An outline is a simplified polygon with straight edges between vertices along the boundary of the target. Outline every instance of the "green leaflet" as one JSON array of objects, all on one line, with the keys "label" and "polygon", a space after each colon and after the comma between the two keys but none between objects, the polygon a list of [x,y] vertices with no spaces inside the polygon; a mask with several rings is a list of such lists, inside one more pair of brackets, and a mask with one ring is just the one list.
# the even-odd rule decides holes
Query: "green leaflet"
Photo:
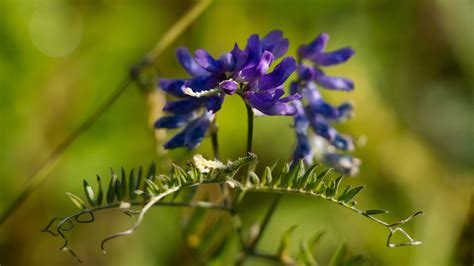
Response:
[{"label": "green leaflet", "polygon": [[[343,176],[327,180],[325,179],[331,169],[326,169],[318,173],[317,163],[306,168],[301,160],[292,166],[285,164],[278,175],[274,174],[276,163],[265,167],[261,177],[254,172],[250,172],[246,183],[242,184],[234,178],[241,167],[257,162],[254,153],[247,156],[224,164],[218,161],[207,160],[202,157],[197,157],[199,166],[193,161],[188,162],[184,168],[173,164],[170,175],[157,175],[155,164],[150,166],[146,175],[143,174],[143,168],[139,167],[137,172],[132,168],[127,176],[125,169],[121,168],[120,179],[112,169],[110,179],[106,192],[103,188],[100,176],[97,176],[97,187],[96,191],[85,179],[83,185],[86,201],[92,208],[88,209],[84,200],[71,193],[66,193],[72,202],[82,211],[81,215],[90,214],[92,222],[95,210],[118,207],[127,209],[131,206],[148,206],[142,209],[143,213],[169,195],[180,192],[180,188],[193,188],[202,184],[211,183],[217,183],[224,184],[238,191],[241,196],[237,198],[236,202],[240,201],[247,191],[298,194],[315,198],[321,198],[343,206],[355,212],[368,216],[387,213],[385,210],[373,209],[362,211],[354,207],[356,203],[353,199],[365,186],[359,186],[353,187],[348,185],[340,192]],[[277,253],[267,255],[274,259],[278,258],[283,263],[290,263],[302,262],[306,265],[318,265],[314,255],[315,246],[323,234],[318,233],[308,241],[301,241],[299,253],[296,262],[291,256],[289,250],[291,235],[296,227],[292,227],[283,233]],[[391,230],[387,246],[417,245],[422,242],[413,240],[399,227],[421,213],[418,212],[399,222],[390,224],[371,218]],[[216,226],[210,230],[206,236],[193,240],[196,247],[205,250],[211,257],[222,252],[227,241],[220,237]],[[333,256],[332,265],[361,265],[365,260],[359,256],[353,257],[346,260],[346,247],[342,245]],[[405,234],[409,241],[402,243],[394,244],[390,242],[390,238],[397,230]],[[189,222],[193,224],[202,222],[198,210]],[[204,200],[193,206],[208,208],[210,203]],[[226,211],[227,204],[211,207]],[[117,236],[130,234],[134,229],[117,234]],[[187,206],[188,202],[177,202],[179,206]],[[173,204],[175,198],[164,203],[168,205]],[[71,221],[64,221],[60,224],[70,225]],[[70,230],[62,227],[58,232]],[[132,214],[131,210],[125,210],[128,214]],[[78,219],[73,214],[71,217]]]},{"label": "green leaflet", "polygon": [[307,241],[301,240],[300,245],[300,256],[301,256],[304,263],[304,265],[314,265],[312,266],[318,265],[315,258],[314,257],[311,250],[310,249]]},{"label": "green leaflet", "polygon": [[114,202],[116,195],[116,185],[118,178],[112,168],[111,171],[111,177],[107,191],[107,197],[106,195],[107,201],[107,203],[110,204]]},{"label": "green leaflet", "polygon": [[283,262],[287,262],[291,260],[290,253],[289,255],[289,250],[291,239],[292,234],[294,230],[295,230],[297,226],[295,225],[289,228],[283,233],[277,253],[277,255]]},{"label": "green leaflet", "polygon": [[[130,170],[128,175],[124,168],[120,168],[120,179],[112,168],[110,171],[110,178],[107,188],[103,189],[101,177],[97,174],[97,186],[96,190],[84,179],[83,184],[85,197],[88,204],[93,207],[103,206],[104,202],[109,205],[116,204],[124,201],[128,201],[138,203],[144,203],[152,197],[172,187],[193,186],[206,182],[226,183],[235,187],[243,188],[239,182],[233,179],[233,177],[241,167],[247,165],[256,161],[256,156],[250,153],[248,156],[242,157],[235,161],[230,161],[225,165],[216,161],[210,161],[200,158],[200,163],[205,165],[206,172],[201,172],[193,161],[188,162],[185,168],[173,164],[171,175],[156,175],[156,164],[150,164],[146,175],[143,174],[143,169],[140,165],[137,172],[133,169]],[[73,197],[75,205],[81,208],[86,205],[84,201]],[[254,174],[251,181],[256,185],[260,184],[260,180],[258,176]]]},{"label": "green leaflet", "polygon": [[103,191],[101,179],[99,175],[97,175],[98,190],[97,193],[97,201],[96,201],[98,206],[100,206],[102,204],[103,200],[104,193]]},{"label": "green leaflet", "polygon": [[335,252],[332,257],[329,265],[332,266],[344,266],[344,262],[345,258],[347,255],[347,244],[343,242]]},{"label": "green leaflet", "polygon": [[358,194],[365,186],[358,186],[354,188],[351,188],[351,186],[347,186],[345,191],[338,197],[338,200],[345,202],[348,202]]},{"label": "green leaflet", "polygon": [[315,165],[310,166],[308,170],[306,170],[305,174],[301,177],[299,185],[299,187],[303,189],[304,190],[306,189],[308,184],[310,180],[313,180],[316,174],[316,170],[319,165],[317,164],[313,164]]},{"label": "green leaflet", "polygon": [[137,190],[138,180],[136,179],[134,169],[131,169],[129,176],[129,183],[128,192],[130,200],[132,201],[136,199],[137,195],[135,192]]},{"label": "green leaflet", "polygon": [[83,185],[85,194],[88,201],[91,206],[97,206],[97,202],[95,198],[94,192],[92,188],[85,179],[84,181],[83,179]]},{"label": "green leaflet", "polygon": [[81,198],[76,195],[72,193],[66,192],[66,194],[75,205],[80,209],[86,209],[87,207],[85,203]]}]

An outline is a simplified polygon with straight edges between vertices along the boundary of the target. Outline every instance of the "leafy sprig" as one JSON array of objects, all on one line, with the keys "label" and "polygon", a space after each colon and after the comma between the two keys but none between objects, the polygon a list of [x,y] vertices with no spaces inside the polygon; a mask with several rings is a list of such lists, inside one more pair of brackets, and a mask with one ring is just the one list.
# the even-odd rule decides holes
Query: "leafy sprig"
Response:
[{"label": "leafy sprig", "polygon": [[[108,237],[102,241],[101,248],[105,252],[104,244],[109,240],[121,236],[131,234],[140,225],[146,212],[153,206],[158,205],[215,209],[225,209],[226,207],[203,201],[195,202],[159,202],[165,197],[181,189],[209,183],[227,183],[234,188],[238,183],[233,177],[241,167],[256,161],[254,153],[247,156],[240,158],[225,165],[217,161],[208,161],[199,156],[195,156],[194,162],[190,161],[184,169],[174,164],[171,175],[156,175],[156,168],[154,164],[150,166],[146,175],[143,174],[143,168],[139,167],[136,178],[132,168],[128,176],[122,167],[120,180],[116,173],[112,170],[109,184],[106,190],[104,191],[100,176],[97,176],[97,194],[85,179],[83,183],[86,201],[72,193],[66,192],[73,204],[81,210],[67,217],[56,217],[49,223],[43,231],[62,238],[64,242],[60,249],[69,252],[80,261],[74,252],[68,248],[68,240],[64,233],[74,229],[74,222],[81,223],[89,223],[95,220],[94,213],[104,210],[113,209],[123,209],[128,216],[139,215],[132,229]],[[143,206],[139,211],[132,211],[130,207]],[[87,219],[82,218],[87,215]]]},{"label": "leafy sprig", "polygon": [[[386,244],[389,247],[419,245],[422,243],[413,239],[401,226],[408,222],[417,216],[425,213],[419,211],[414,213],[403,220],[393,223],[388,223],[374,216],[376,215],[385,214],[389,211],[378,209],[371,209],[363,210],[356,207],[357,202],[352,199],[365,187],[361,186],[353,187],[349,184],[341,191],[340,187],[343,179],[342,174],[336,178],[326,181],[325,178],[331,170],[331,167],[320,172],[316,171],[319,165],[315,164],[307,170],[304,169],[304,165],[301,161],[291,168],[289,164],[285,165],[280,174],[275,175],[270,167],[266,167],[264,173],[261,178],[252,172],[249,181],[243,189],[246,191],[265,192],[301,195],[324,199],[330,202],[335,203],[366,217],[375,222],[386,227],[389,232]],[[400,232],[407,238],[406,242],[393,243],[391,239],[396,232]]]},{"label": "leafy sprig", "polygon": [[[318,165],[313,165],[306,169],[302,161],[292,165],[286,163],[278,174],[274,165],[266,167],[260,177],[252,170],[246,179],[235,178],[241,167],[254,164],[257,159],[255,155],[251,153],[247,156],[224,164],[218,160],[213,161],[207,160],[198,155],[183,168],[177,165],[173,165],[171,173],[167,175],[157,175],[155,165],[149,167],[146,176],[141,166],[136,173],[133,169],[127,174],[123,168],[120,172],[120,177],[112,170],[108,187],[104,189],[101,178],[97,175],[97,186],[96,190],[86,181],[82,182],[86,201],[78,196],[71,193],[66,193],[71,200],[80,210],[72,215],[66,217],[54,218],[43,231],[62,238],[64,242],[60,249],[68,251],[77,258],[74,252],[68,248],[68,241],[64,233],[73,229],[75,223],[89,223],[95,220],[94,212],[110,209],[122,209],[126,215],[137,217],[131,229],[110,236],[102,241],[101,248],[105,253],[105,242],[118,237],[132,234],[142,222],[146,213],[154,206],[188,207],[220,210],[228,213],[232,219],[234,228],[240,240],[244,254],[241,258],[248,256],[266,257],[256,250],[257,239],[251,237],[246,241],[242,234],[242,225],[238,211],[238,206],[241,200],[247,192],[273,193],[282,194],[293,194],[319,198],[335,203],[361,215],[387,228],[389,232],[386,246],[391,247],[422,244],[414,240],[401,226],[423,213],[418,211],[405,219],[391,224],[374,216],[387,213],[385,210],[373,209],[364,210],[356,208],[357,203],[354,198],[364,187],[347,185],[343,190],[341,186],[343,175],[336,178],[328,178],[331,169],[323,169]],[[224,184],[235,190],[235,196],[233,200],[218,204],[206,201],[197,201],[177,202],[162,199],[185,188],[200,186],[204,184]],[[288,257],[282,245],[277,253],[266,258],[275,258],[284,263]],[[396,232],[400,232],[408,238],[406,242],[392,243],[391,238]],[[301,246],[307,254],[306,249],[307,244]],[[141,207],[137,210],[132,210],[131,207]]]}]

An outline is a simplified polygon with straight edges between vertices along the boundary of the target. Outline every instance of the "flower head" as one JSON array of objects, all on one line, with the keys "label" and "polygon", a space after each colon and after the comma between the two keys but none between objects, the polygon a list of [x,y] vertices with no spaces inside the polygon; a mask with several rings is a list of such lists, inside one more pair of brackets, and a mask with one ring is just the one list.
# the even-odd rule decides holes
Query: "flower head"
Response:
[{"label": "flower head", "polygon": [[294,115],[296,110],[289,102],[301,97],[296,94],[284,97],[283,84],[296,69],[296,60],[291,57],[286,57],[270,73],[266,73],[274,60],[283,56],[288,51],[288,39],[284,38],[282,32],[276,30],[269,33],[262,39],[256,34],[250,36],[245,49],[241,50],[236,43],[232,51],[222,54],[218,59],[212,57],[205,49],[198,49],[193,55],[185,48],[178,48],[177,53],[178,60],[183,67],[192,77],[188,79],[161,79],[158,86],[169,94],[180,99],[167,102],[163,110],[172,114],[159,119],[155,124],[155,128],[179,128],[184,127],[184,129],[163,146],[167,149],[185,146],[189,148],[194,148],[202,141],[215,113],[219,111],[226,95],[239,94],[250,106],[266,115]]},{"label": "flower head", "polygon": [[[297,139],[297,145],[293,157],[294,161],[302,159],[311,164],[314,157],[320,159],[344,174],[356,174],[361,161],[346,154],[337,153],[337,150],[344,152],[352,151],[354,148],[353,140],[348,136],[340,133],[331,125],[343,121],[352,115],[353,108],[352,104],[347,102],[336,106],[327,103],[323,98],[319,90],[318,85],[327,89],[350,91],[354,88],[353,82],[347,78],[327,76],[320,68],[346,62],[355,52],[349,47],[330,52],[323,52],[329,38],[327,34],[323,33],[308,45],[302,45],[299,49],[298,54],[302,62],[297,66],[298,80],[291,83],[291,93],[300,93],[306,101],[297,101],[294,105],[297,110],[294,121]],[[310,61],[310,65],[303,61]],[[312,132],[308,132],[309,127]]]}]

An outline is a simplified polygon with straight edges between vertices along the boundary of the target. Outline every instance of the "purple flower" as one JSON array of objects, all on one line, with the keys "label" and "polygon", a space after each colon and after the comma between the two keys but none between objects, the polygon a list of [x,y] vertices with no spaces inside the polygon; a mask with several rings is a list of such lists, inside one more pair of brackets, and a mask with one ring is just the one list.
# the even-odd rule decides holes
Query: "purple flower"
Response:
[{"label": "purple flower", "polygon": [[177,53],[178,60],[183,67],[192,77],[188,79],[161,79],[158,86],[169,94],[180,99],[167,102],[163,110],[172,114],[159,119],[155,124],[155,128],[177,128],[184,127],[184,129],[163,146],[168,149],[185,146],[191,148],[196,147],[202,140],[216,112],[219,111],[226,95],[238,94],[253,108],[267,115],[294,115],[297,110],[289,103],[301,97],[296,94],[284,97],[283,84],[296,69],[296,60],[291,57],[286,57],[276,66],[272,72],[267,73],[273,61],[283,56],[288,51],[288,40],[284,38],[282,32],[276,30],[269,33],[262,39],[256,34],[249,36],[246,48],[242,51],[236,43],[232,50],[216,59],[203,49],[198,49],[193,55],[185,48],[178,48]]},{"label": "purple flower", "polygon": [[361,162],[359,159],[349,155],[328,152],[324,154],[324,156],[323,160],[326,164],[330,165],[337,171],[343,174],[351,176],[357,175],[359,171],[359,169]]},{"label": "purple flower", "polygon": [[322,66],[330,66],[346,62],[348,60],[353,56],[355,52],[352,48],[348,47],[329,52],[323,52],[329,39],[328,33],[321,33],[318,37],[309,44],[300,46],[298,53],[299,57],[304,60],[308,60],[314,64],[311,66],[304,64],[300,64],[299,69],[299,73],[301,78],[306,81],[314,81],[318,84],[328,89],[341,90],[353,90],[354,86],[353,82],[351,80],[341,77],[335,77],[326,75],[320,68]]},{"label": "purple flower", "polygon": [[[347,61],[355,52],[350,48],[344,48],[331,52],[323,52],[329,38],[327,34],[322,33],[310,44],[301,46],[297,52],[302,62],[297,66],[298,81],[292,82],[290,89],[292,93],[302,94],[304,100],[295,101],[294,105],[297,111],[294,121],[294,126],[296,130],[297,144],[292,160],[303,160],[309,163],[316,157],[344,174],[356,174],[361,161],[346,154],[337,153],[337,150],[344,152],[352,151],[354,147],[352,139],[348,136],[340,133],[333,127],[333,123],[339,123],[352,116],[353,106],[347,102],[337,106],[327,103],[323,98],[319,90],[318,85],[328,89],[343,90],[348,91],[354,88],[353,82],[345,78],[328,76],[321,70],[320,66],[330,66]],[[310,61],[312,65],[305,64],[304,60]],[[307,132],[310,127],[312,132]]]},{"label": "purple flower", "polygon": [[297,140],[296,148],[293,155],[294,160],[292,161],[295,162],[298,160],[303,160],[307,164],[312,164],[313,160],[313,151],[311,147],[308,135],[308,130],[309,122],[306,118],[304,110],[301,101],[296,101],[294,104],[296,111],[294,118],[294,127],[296,132]]}]

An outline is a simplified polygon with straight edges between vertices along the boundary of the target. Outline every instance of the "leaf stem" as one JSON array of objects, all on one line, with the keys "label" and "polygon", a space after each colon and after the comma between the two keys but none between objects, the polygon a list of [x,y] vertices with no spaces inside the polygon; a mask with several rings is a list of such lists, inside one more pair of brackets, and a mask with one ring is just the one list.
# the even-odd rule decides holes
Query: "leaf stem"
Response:
[{"label": "leaf stem", "polygon": [[[375,217],[345,202],[339,201],[335,198],[327,196],[323,194],[287,188],[277,188],[255,187],[247,187],[243,189],[246,191],[262,192],[273,193],[282,193],[302,195],[313,197],[318,197],[337,204],[342,206],[367,218],[385,227],[389,231],[389,235],[387,241],[386,246],[389,247],[407,246],[414,245],[419,245],[422,243],[420,241],[416,241],[405,232],[403,228],[399,227],[399,225],[403,225],[419,215],[423,215],[424,213],[420,211],[416,212],[399,222],[394,223],[390,224]],[[409,241],[395,244],[391,243],[391,236],[398,231],[407,237]]]}]

